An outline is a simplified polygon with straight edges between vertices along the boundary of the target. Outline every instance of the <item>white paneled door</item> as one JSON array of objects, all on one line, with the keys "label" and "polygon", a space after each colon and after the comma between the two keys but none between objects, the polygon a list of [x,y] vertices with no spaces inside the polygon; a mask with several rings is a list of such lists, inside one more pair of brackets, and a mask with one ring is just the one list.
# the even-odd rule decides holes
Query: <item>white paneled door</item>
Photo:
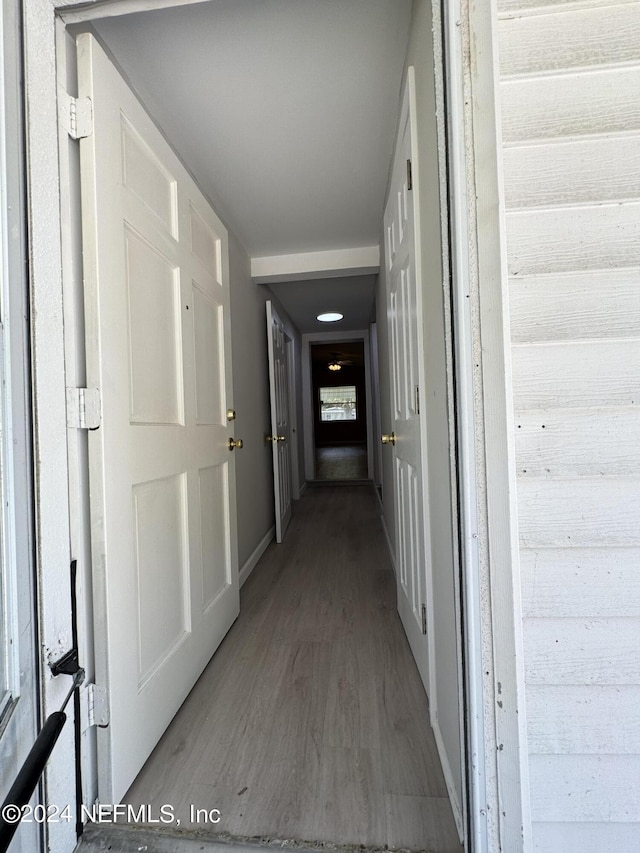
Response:
[{"label": "white paneled door", "polygon": [[273,455],[276,537],[278,544],[282,541],[292,513],[290,427],[289,385],[286,337],[284,326],[270,300],[266,304],[267,319],[268,353],[270,387],[271,437]]},{"label": "white paneled door", "polygon": [[116,803],[126,791],[240,611],[235,514],[235,452],[229,452],[233,423],[226,418],[231,392],[228,251],[227,232],[186,171],[94,38],[86,33],[78,38],[79,89],[93,104],[93,134],[80,141],[88,387],[100,389],[102,424],[89,434],[90,502],[95,612],[96,682],[108,692],[109,725],[99,730],[99,800]]},{"label": "white paneled door", "polygon": [[396,545],[397,590],[398,610],[425,688],[430,696],[430,646],[428,637],[431,632],[430,605],[430,540],[428,528],[426,458],[426,421],[424,408],[423,349],[421,316],[420,267],[415,237],[417,222],[416,152],[412,140],[412,115],[411,104],[415,102],[413,68],[409,68],[395,154],[389,195],[384,215],[385,267],[391,374],[391,395],[392,433],[382,437],[388,452],[393,454],[393,468],[397,538]]}]

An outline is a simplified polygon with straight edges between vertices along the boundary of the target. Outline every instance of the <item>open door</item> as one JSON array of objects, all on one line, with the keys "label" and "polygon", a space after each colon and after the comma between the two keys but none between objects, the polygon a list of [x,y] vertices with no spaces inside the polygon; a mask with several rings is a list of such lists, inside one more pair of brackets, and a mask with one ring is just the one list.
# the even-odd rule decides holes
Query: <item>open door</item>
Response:
[{"label": "open door", "polygon": [[90,503],[95,615],[96,681],[108,696],[109,726],[98,730],[99,800],[114,803],[121,799],[239,612],[234,461],[231,398],[228,242],[225,229],[163,137],[94,38],[86,33],[78,37],[79,96],[91,98],[94,132],[80,142],[88,387],[84,406],[89,420],[98,388],[102,418],[89,433]]},{"label": "open door", "polygon": [[393,454],[396,522],[396,547],[398,610],[426,691],[430,694],[430,652],[428,635],[431,627],[429,619],[431,560],[427,505],[428,487],[426,472],[426,413],[420,408],[424,406],[423,345],[422,337],[419,248],[416,244],[417,192],[415,149],[412,143],[412,113],[411,104],[415,104],[414,69],[410,66],[405,91],[388,200],[384,215],[385,267],[391,374],[391,394],[392,434],[382,435],[382,441]]},{"label": "open door", "polygon": [[291,491],[291,475],[289,405],[289,386],[286,338],[284,327],[271,301],[266,302],[270,391],[271,427],[271,438],[273,454],[276,535],[277,543],[282,542],[292,514]]}]

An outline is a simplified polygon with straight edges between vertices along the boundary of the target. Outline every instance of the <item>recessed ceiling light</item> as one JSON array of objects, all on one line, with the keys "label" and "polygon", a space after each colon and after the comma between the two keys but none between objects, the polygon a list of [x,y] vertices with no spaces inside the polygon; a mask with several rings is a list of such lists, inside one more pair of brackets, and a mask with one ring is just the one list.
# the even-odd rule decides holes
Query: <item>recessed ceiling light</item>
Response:
[{"label": "recessed ceiling light", "polygon": [[321,322],[336,322],[343,319],[343,314],[336,312],[325,312],[317,316],[317,320]]}]

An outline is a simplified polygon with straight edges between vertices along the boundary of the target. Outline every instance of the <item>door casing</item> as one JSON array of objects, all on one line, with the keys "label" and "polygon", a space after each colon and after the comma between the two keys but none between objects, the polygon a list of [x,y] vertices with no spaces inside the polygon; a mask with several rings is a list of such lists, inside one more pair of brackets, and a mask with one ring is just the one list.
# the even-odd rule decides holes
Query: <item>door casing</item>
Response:
[{"label": "door casing", "polygon": [[313,385],[312,378],[311,345],[335,342],[362,341],[364,346],[365,372],[367,453],[367,462],[368,478],[373,479],[374,464],[373,459],[373,419],[371,367],[369,329],[350,332],[307,333],[302,335],[302,387],[304,430],[305,475],[307,480],[315,480],[315,443],[313,417]]},{"label": "door casing", "polygon": [[[34,541],[31,425],[29,370],[28,285],[24,262],[26,244],[23,187],[25,167],[22,134],[21,50],[19,22],[19,1],[9,0],[0,8],[0,301],[1,309],[0,342],[0,499],[0,610],[1,647],[3,676],[0,686],[0,765],[2,769],[0,799],[4,799],[36,737],[40,723],[36,587],[34,571]],[[41,832],[36,824],[23,823],[17,830],[11,849],[23,853],[35,849]],[[31,804],[40,803],[38,791]]]}]

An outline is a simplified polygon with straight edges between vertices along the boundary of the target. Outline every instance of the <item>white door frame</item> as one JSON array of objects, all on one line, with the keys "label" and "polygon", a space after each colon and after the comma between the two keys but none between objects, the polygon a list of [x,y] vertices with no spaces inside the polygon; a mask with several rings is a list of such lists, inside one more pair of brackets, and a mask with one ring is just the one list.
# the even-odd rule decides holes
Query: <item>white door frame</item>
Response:
[{"label": "white door frame", "polygon": [[[272,299],[265,303],[267,324],[270,415],[270,436],[273,466],[273,482],[276,543],[282,543],[292,516],[293,488],[292,461],[293,448],[291,438],[292,434],[290,353],[291,337],[286,333],[285,326]],[[278,362],[284,361],[285,377],[284,388],[279,389]],[[281,405],[279,390],[283,391],[286,396],[285,407]],[[285,500],[288,488],[288,502],[283,512],[283,496]],[[284,407],[286,416],[283,424],[280,420]],[[282,428],[284,436],[277,436]],[[282,335],[282,344],[276,340]],[[286,470],[286,478],[282,475]],[[281,439],[285,444],[280,444]]]},{"label": "white door frame", "polygon": [[[453,0],[445,19],[451,148],[454,285],[458,300],[453,322],[456,346],[460,424],[459,441],[464,567],[466,662],[473,752],[474,784],[484,778],[484,792],[471,798],[472,822],[481,825],[489,806],[492,817],[486,831],[491,849],[527,850],[528,822],[524,724],[522,709],[522,649],[515,547],[515,493],[513,489],[512,437],[509,433],[510,371],[505,334],[503,245],[499,202],[503,199],[497,153],[494,32],[495,4],[474,4]],[[62,699],[66,682],[51,679],[47,664],[71,647],[69,561],[70,541],[64,345],[60,199],[55,42],[56,12],[69,23],[148,9],[184,5],[202,0],[111,0],[78,4],[73,0],[28,0],[24,1],[26,111],[34,404],[36,553],[40,588],[39,603],[44,713],[54,710]],[[75,763],[72,725],[68,723],[52,756],[45,777],[47,803],[73,803],[75,799]],[[63,822],[49,825],[50,847],[62,853],[75,847],[75,824]],[[464,196],[467,179],[475,183],[475,199]],[[481,151],[490,151],[492,162],[480,161]],[[502,685],[501,705],[496,704],[498,684]],[[482,271],[482,290],[478,289],[478,263]],[[471,294],[477,310],[470,311]]]},{"label": "white door frame", "polygon": [[291,464],[291,492],[293,500],[299,500],[301,485],[300,480],[299,459],[297,398],[295,377],[296,367],[296,348],[295,341],[285,334],[287,361],[287,370],[289,401],[290,440]]},{"label": "white door frame", "polygon": [[379,361],[378,342],[377,323],[371,323],[370,328],[370,344],[369,348],[371,363],[371,378],[372,400],[372,425],[373,429],[372,440],[374,448],[374,467],[372,479],[376,488],[382,488],[382,471],[383,465],[382,454],[383,446],[381,442],[382,429],[381,424],[381,414],[379,380]]},{"label": "white door frame", "polygon": [[[68,688],[67,679],[52,679],[47,665],[72,647],[72,629],[70,611],[70,535],[62,276],[60,202],[58,151],[58,128],[54,6],[52,0],[30,0],[23,4],[25,49],[26,127],[28,173],[27,188],[31,296],[32,370],[34,417],[34,472],[37,576],[39,583],[39,620],[43,717],[58,709]],[[45,803],[75,805],[75,753],[72,708],[44,775]],[[75,821],[48,824],[46,828],[50,849],[72,851],[76,842]]]},{"label": "white door frame", "polygon": [[[0,347],[0,455],[1,459],[0,488],[0,652],[2,656],[0,686],[0,767],[0,799],[4,799],[37,735],[40,706],[33,549],[34,539],[32,477],[33,459],[29,372],[28,286],[24,262],[26,245],[23,187],[25,167],[22,136],[21,49],[19,23],[20,3],[10,0],[0,8],[0,298],[1,306]],[[40,830],[35,824],[22,824],[12,844],[20,850],[36,849]]]},{"label": "white door frame", "polygon": [[513,426],[511,414],[511,376],[502,169],[499,151],[500,127],[496,22],[496,2],[472,4],[464,0],[438,0],[433,22],[442,35],[444,83],[447,103],[440,92],[441,111],[446,117],[451,280],[456,391],[458,478],[460,517],[461,592],[464,604],[463,644],[467,734],[469,850],[478,853],[497,849],[526,853],[531,847],[524,685]]},{"label": "white door frame", "polygon": [[306,333],[302,335],[302,390],[305,467],[306,480],[315,480],[315,451],[313,387],[312,376],[311,345],[314,344],[363,341],[364,352],[366,408],[367,458],[368,479],[373,479],[374,471],[373,452],[373,415],[369,329],[349,332]]}]

